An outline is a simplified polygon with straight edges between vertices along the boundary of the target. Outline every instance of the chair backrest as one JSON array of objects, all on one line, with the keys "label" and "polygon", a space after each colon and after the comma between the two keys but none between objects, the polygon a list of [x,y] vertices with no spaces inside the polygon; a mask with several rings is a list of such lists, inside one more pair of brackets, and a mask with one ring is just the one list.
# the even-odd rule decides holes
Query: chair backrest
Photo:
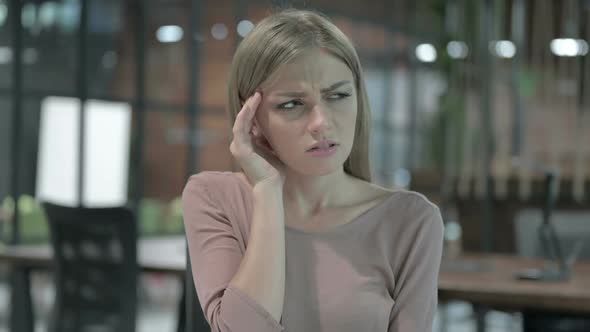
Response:
[{"label": "chair backrest", "polygon": [[55,308],[50,331],[58,332],[109,331],[134,332],[136,323],[138,266],[137,261],[137,232],[134,214],[128,208],[74,208],[45,203],[43,205],[50,227],[52,245],[56,264],[55,274],[56,292]]},{"label": "chair backrest", "polygon": [[183,290],[180,309],[179,307],[179,324],[176,332],[210,332],[211,330],[202,309],[197,295],[193,277],[190,259],[190,254],[187,244],[186,254],[187,266],[183,282]]}]

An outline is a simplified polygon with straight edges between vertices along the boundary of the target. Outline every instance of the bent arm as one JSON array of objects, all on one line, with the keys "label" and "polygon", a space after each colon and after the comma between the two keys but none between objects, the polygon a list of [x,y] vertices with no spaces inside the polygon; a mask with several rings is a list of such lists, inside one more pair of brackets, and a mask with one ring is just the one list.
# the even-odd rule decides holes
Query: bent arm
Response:
[{"label": "bent arm", "polygon": [[183,212],[194,281],[200,303],[212,330],[225,332],[240,331],[249,332],[282,331],[283,327],[279,323],[283,308],[285,272],[284,212],[282,202],[282,191],[265,188],[254,189],[255,200],[253,216],[247,249],[243,254],[231,222],[221,208],[222,198],[214,196],[218,190],[209,189],[208,177],[197,175],[190,179],[183,193]]}]

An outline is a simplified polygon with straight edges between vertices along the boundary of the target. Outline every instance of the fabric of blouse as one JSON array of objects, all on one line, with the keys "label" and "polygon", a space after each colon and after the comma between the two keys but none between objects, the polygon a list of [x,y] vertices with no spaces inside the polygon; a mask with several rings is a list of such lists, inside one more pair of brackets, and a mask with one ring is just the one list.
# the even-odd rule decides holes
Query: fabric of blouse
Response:
[{"label": "fabric of blouse", "polygon": [[443,224],[438,208],[419,193],[408,191],[395,191],[387,198],[348,223],[320,232],[308,232],[286,226],[285,236],[286,250],[286,282],[284,306],[281,320],[277,321],[259,304],[242,291],[229,285],[247,248],[253,204],[251,189],[233,173],[208,171],[191,176],[182,195],[184,220],[193,274],[199,302],[212,331],[235,332],[272,332],[277,331],[300,332],[396,332],[431,331],[437,304],[437,284],[442,252]]}]

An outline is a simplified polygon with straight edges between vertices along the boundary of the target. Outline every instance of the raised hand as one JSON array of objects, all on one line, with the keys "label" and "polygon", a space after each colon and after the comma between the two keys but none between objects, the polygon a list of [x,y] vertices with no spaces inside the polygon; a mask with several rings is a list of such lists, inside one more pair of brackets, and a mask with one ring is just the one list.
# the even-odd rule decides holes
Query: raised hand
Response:
[{"label": "raised hand", "polygon": [[265,181],[282,185],[284,181],[284,165],[272,152],[271,147],[264,144],[265,139],[255,120],[255,115],[261,101],[262,97],[260,92],[255,92],[244,104],[237,116],[233,128],[233,139],[230,145],[230,151],[241,167],[253,187]]}]

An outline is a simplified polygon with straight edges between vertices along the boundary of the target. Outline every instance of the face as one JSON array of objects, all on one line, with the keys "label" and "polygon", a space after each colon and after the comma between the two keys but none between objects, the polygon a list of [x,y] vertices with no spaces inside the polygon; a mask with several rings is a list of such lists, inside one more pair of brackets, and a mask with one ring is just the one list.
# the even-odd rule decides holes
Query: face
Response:
[{"label": "face", "polygon": [[[256,114],[256,122],[274,152],[288,169],[307,175],[325,175],[341,168],[349,155],[353,144],[357,114],[357,93],[352,72],[345,63],[334,56],[322,50],[314,50],[303,54],[289,63],[284,65],[261,86],[262,101]],[[331,154],[318,156],[318,151],[309,151],[312,145],[323,140],[330,140],[337,144]]]}]

